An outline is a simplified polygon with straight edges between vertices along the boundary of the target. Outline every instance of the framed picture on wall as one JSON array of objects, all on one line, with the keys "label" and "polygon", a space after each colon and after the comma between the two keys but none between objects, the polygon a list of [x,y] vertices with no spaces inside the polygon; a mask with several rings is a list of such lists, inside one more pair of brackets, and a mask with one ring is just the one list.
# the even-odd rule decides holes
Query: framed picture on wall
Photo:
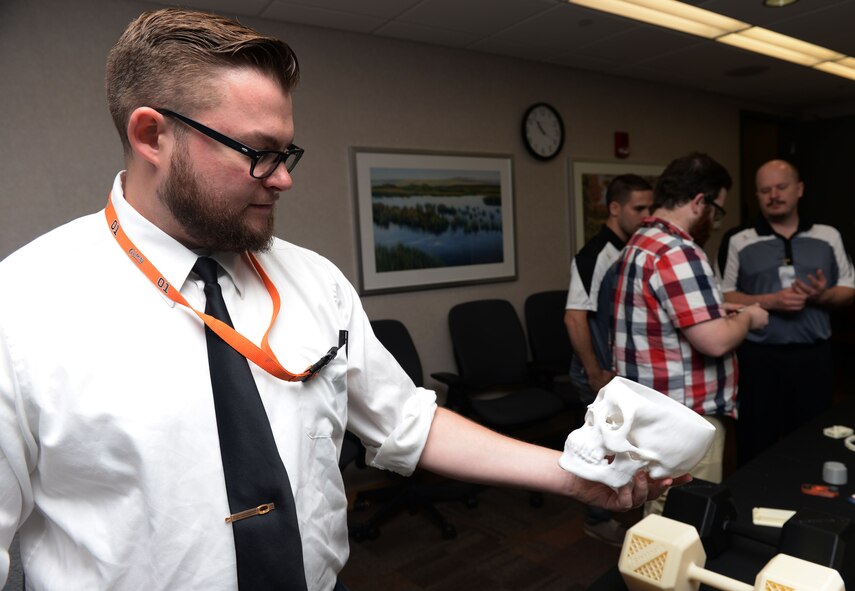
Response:
[{"label": "framed picture on wall", "polygon": [[575,252],[582,248],[597,233],[608,218],[608,212],[605,199],[607,188],[612,179],[623,174],[636,174],[646,179],[651,185],[655,185],[656,180],[666,165],[648,165],[623,162],[603,162],[575,161],[570,163],[572,183],[571,202],[570,212],[573,217],[571,221],[574,236]]},{"label": "framed picture on wall", "polygon": [[362,294],[432,288],[472,283],[512,280],[516,278],[512,163],[511,156],[392,151],[361,148],[353,148],[352,154],[358,227],[358,246]]}]

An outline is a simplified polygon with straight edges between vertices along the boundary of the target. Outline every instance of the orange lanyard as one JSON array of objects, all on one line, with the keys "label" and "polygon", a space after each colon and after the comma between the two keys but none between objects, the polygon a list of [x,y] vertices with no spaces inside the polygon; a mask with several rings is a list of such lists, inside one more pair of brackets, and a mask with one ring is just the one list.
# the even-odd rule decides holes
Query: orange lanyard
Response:
[{"label": "orange lanyard", "polygon": [[112,235],[130,258],[155,287],[174,302],[187,308],[193,312],[215,333],[240,354],[274,376],[285,381],[306,381],[312,378],[336,356],[338,349],[347,344],[347,331],[339,331],[339,345],[330,349],[318,362],[310,366],[300,374],[291,373],[282,366],[271,349],[268,340],[268,335],[278,314],[281,304],[278,291],[256,258],[250,253],[245,253],[244,257],[258,273],[265,285],[273,303],[273,311],[269,326],[262,339],[260,348],[229,325],[192,307],[177,289],[169,283],[139,250],[124,232],[120,224],[110,195],[104,212]]}]

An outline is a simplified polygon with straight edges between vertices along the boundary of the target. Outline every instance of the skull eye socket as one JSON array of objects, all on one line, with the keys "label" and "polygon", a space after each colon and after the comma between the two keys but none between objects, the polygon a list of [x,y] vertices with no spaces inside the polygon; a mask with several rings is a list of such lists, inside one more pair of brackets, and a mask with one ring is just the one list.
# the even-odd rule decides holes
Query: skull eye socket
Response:
[{"label": "skull eye socket", "polygon": [[605,424],[612,429],[616,430],[622,427],[624,423],[624,418],[621,412],[618,410],[606,416],[605,420]]}]

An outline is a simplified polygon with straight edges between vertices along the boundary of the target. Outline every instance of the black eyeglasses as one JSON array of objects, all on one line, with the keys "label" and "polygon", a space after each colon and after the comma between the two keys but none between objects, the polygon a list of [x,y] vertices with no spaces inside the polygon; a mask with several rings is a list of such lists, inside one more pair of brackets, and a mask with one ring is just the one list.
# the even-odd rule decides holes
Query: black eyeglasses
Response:
[{"label": "black eyeglasses", "polygon": [[222,144],[250,158],[250,175],[257,179],[263,179],[272,175],[280,163],[284,163],[286,170],[290,173],[295,167],[305,151],[294,144],[289,145],[285,151],[267,150],[255,150],[231,138],[181,114],[165,109],[156,108],[155,110],[163,115],[174,118]]},{"label": "black eyeglasses", "polygon": [[712,200],[705,200],[705,204],[706,203],[714,208],[714,215],[713,219],[715,223],[723,220],[726,215],[726,210]]}]

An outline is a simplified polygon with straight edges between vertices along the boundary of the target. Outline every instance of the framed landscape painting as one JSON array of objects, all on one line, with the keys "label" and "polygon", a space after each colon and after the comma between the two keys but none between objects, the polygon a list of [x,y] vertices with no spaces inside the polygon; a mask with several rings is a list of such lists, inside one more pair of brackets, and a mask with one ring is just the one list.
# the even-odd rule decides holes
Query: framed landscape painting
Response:
[{"label": "framed landscape painting", "polygon": [[577,161],[571,163],[573,186],[571,198],[574,234],[575,252],[579,250],[594,236],[599,232],[601,225],[609,218],[605,199],[606,191],[611,180],[622,174],[637,174],[655,186],[656,180],[664,169],[665,165],[648,165],[619,162],[593,162]]},{"label": "framed landscape painting", "polygon": [[352,150],[358,223],[358,242],[362,293],[371,293],[432,288],[470,283],[516,279],[511,156],[441,154],[418,152],[393,152],[357,148]]}]

